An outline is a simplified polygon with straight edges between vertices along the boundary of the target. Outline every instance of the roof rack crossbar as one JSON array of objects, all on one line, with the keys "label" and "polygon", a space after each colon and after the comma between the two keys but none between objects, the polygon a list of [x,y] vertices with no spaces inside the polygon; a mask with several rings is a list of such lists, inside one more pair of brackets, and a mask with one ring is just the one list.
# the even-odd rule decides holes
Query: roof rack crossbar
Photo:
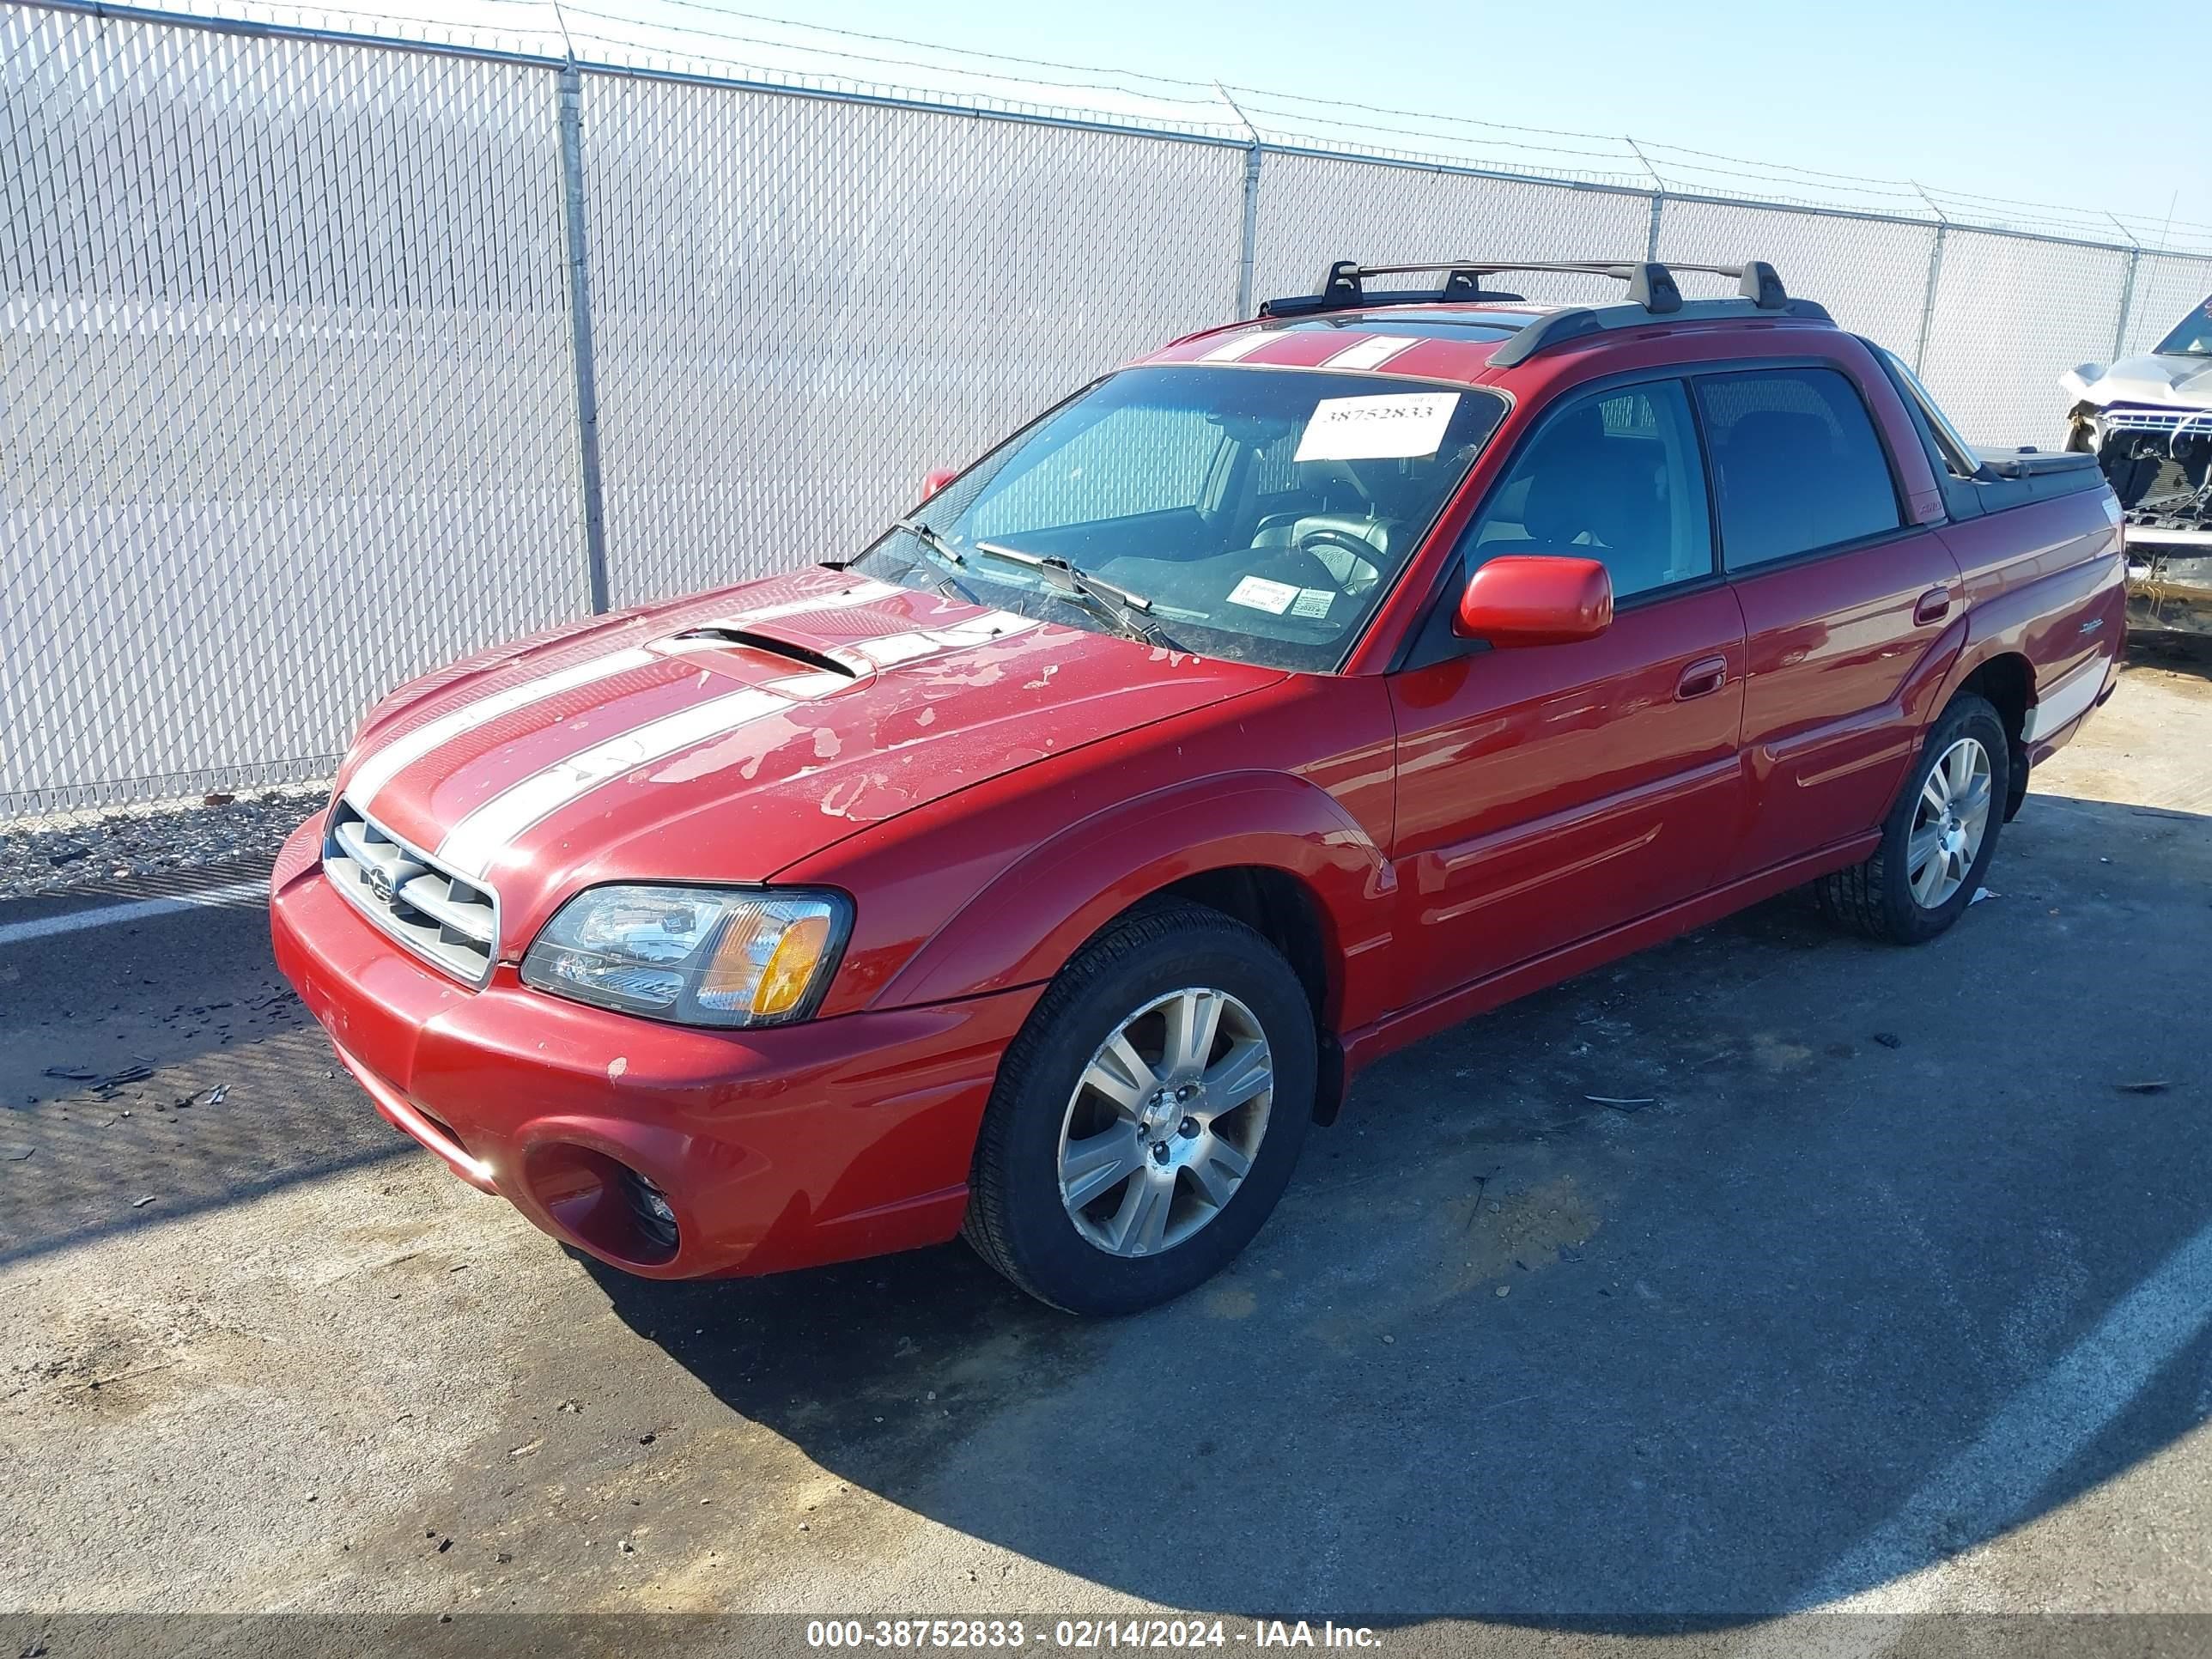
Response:
[{"label": "roof rack crossbar", "polygon": [[[1462,259],[1363,265],[1347,259],[1329,264],[1318,293],[1268,300],[1259,309],[1261,317],[1283,317],[1379,305],[1514,299],[1520,296],[1483,293],[1481,278],[1506,271],[1591,275],[1622,281],[1627,285],[1629,302],[1656,316],[1680,312],[1684,302],[1673,273],[1677,270],[1736,277],[1739,295],[1760,311],[1786,312],[1792,305],[1772,264],[1752,259],[1735,265],[1602,260],[1553,261]],[[1438,272],[1449,273],[1443,289],[1433,292],[1384,291],[1370,295],[1364,285],[1369,277]]]}]

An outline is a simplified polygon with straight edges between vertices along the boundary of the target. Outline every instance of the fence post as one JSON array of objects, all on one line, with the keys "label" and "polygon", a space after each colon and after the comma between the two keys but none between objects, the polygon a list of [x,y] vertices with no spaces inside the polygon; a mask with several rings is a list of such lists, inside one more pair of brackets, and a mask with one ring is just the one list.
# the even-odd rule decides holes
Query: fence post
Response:
[{"label": "fence post", "polygon": [[1243,211],[1237,299],[1237,320],[1250,317],[1254,308],[1254,285],[1262,149],[1255,136],[1247,153],[1243,179]]},{"label": "fence post", "polygon": [[588,241],[586,224],[581,151],[581,73],[573,59],[562,68],[559,79],[559,128],[575,393],[580,451],[581,493],[591,611],[598,615],[610,609],[595,368],[588,284]]},{"label": "fence post", "polygon": [[1251,316],[1255,303],[1253,293],[1261,165],[1264,145],[1258,131],[1224,84],[1217,80],[1214,83],[1217,93],[1248,135],[1249,142],[1243,176],[1241,233],[1235,320],[1241,321]]},{"label": "fence post", "polygon": [[1656,191],[1652,194],[1647,237],[1646,260],[1658,261],[1664,197],[1662,193]]},{"label": "fence post", "polygon": [[1917,376],[1923,371],[1925,353],[1929,343],[1943,254],[1947,225],[1940,222],[1936,225],[1917,344],[1912,364],[1914,373]]},{"label": "fence post", "polygon": [[2128,252],[2112,358],[2116,361],[2124,356],[2126,338],[2140,257],[2140,249],[2132,249]]}]

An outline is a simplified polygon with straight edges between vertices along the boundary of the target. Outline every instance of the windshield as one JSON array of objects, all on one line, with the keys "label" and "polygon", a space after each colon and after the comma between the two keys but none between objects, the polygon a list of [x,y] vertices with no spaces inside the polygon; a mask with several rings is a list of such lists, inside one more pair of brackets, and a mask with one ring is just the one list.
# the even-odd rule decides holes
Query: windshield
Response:
[{"label": "windshield", "polygon": [[2212,297],[2208,297],[2203,304],[2187,316],[2156,348],[2156,355],[2178,355],[2212,356]]},{"label": "windshield", "polygon": [[1506,410],[1496,393],[1408,380],[1270,368],[1166,365],[1114,374],[1017,434],[875,544],[857,562],[884,579],[1095,630],[1127,632],[1176,649],[1295,670],[1328,672],[1340,664]]}]

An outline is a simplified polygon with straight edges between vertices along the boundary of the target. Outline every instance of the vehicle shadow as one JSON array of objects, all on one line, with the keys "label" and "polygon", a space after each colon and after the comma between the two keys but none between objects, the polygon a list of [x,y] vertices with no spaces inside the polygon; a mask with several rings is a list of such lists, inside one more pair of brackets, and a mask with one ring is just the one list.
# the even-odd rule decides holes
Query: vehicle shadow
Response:
[{"label": "vehicle shadow", "polygon": [[2006,837],[2004,892],[1931,946],[1906,951],[1838,939],[1793,897],[1560,987],[1389,1059],[1361,1079],[1339,1127],[1316,1133],[1290,1196],[1247,1256],[1214,1284],[1148,1316],[1084,1324],[1026,1301],[959,1246],[775,1279],[689,1285],[641,1281],[592,1265],[609,1306],[744,1418],[776,1431],[836,1476],[939,1524],[1115,1590],[1187,1610],[1389,1621],[1472,1617],[1566,1630],[1711,1629],[1820,1605],[1936,1567],[2133,1468],[2212,1416],[2212,1091],[2191,1022],[2128,1015],[2126,987],[2199,983],[2212,899],[2212,819],[2148,820],[2123,807],[2039,795]]},{"label": "vehicle shadow", "polygon": [[[46,1255],[108,1235],[244,1201],[276,1189],[413,1152],[412,1144],[384,1126],[337,1068],[325,1038],[276,971],[269,952],[266,908],[256,898],[58,938],[54,944],[94,941],[83,948],[60,951],[40,940],[0,949],[0,1264]],[[115,895],[129,900],[162,894],[167,883],[139,880]]]},{"label": "vehicle shadow", "polygon": [[2212,635],[2174,629],[2161,629],[2142,627],[2131,618],[2127,654],[2130,666],[2151,667],[2212,678]]}]

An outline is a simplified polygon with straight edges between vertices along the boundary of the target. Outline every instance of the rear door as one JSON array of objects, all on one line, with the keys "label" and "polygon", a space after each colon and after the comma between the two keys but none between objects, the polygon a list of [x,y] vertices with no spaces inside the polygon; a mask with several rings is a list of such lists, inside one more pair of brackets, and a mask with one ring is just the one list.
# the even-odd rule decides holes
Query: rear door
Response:
[{"label": "rear door", "polygon": [[1960,569],[1934,529],[1909,523],[1897,477],[1858,384],[1836,363],[1819,363],[1699,375],[1692,383],[1713,471],[1722,560],[1743,611],[1748,659],[1742,733],[1750,799],[1745,833],[1729,860],[1729,875],[1751,875],[1873,827],[1884,816],[1918,737],[1917,725],[1901,702],[1909,678],[1964,606]]},{"label": "rear door", "polygon": [[1570,393],[1543,417],[1467,531],[1443,602],[1449,608],[1476,565],[1501,554],[1548,554],[1601,559],[1615,585],[1615,621],[1597,638],[1565,645],[1491,649],[1450,640],[1445,618],[1433,618],[1410,668],[1389,677],[1399,737],[1397,866],[1411,929],[1421,940],[1403,994],[1415,1003],[1661,908],[1711,885],[1741,811],[1738,745],[1744,649],[1738,603],[1715,568],[1704,472],[1685,386],[1673,378]]}]

